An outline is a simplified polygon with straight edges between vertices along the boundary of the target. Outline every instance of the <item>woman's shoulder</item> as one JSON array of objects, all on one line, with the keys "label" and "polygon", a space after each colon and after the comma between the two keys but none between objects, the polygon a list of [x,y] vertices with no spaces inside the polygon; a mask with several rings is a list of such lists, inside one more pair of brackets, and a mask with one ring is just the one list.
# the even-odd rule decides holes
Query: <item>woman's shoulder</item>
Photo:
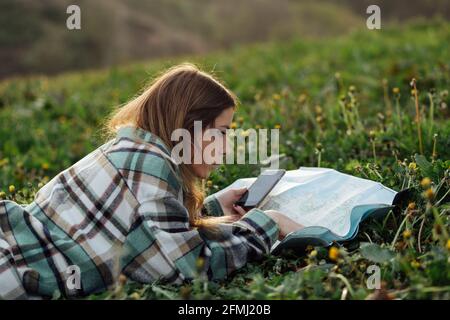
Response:
[{"label": "woman's shoulder", "polygon": [[127,176],[138,174],[152,177],[164,181],[170,185],[173,189],[178,190],[180,186],[180,174],[178,165],[170,155],[167,148],[156,141],[148,139],[143,139],[137,136],[128,135],[118,135],[113,142],[108,145],[103,150],[106,156],[117,169],[122,171]]}]

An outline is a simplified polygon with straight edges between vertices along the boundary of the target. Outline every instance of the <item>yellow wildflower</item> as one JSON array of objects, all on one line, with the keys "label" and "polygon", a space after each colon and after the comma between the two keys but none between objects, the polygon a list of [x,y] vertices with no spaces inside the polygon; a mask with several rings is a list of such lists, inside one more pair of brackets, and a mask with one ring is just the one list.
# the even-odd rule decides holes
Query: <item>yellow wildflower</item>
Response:
[{"label": "yellow wildflower", "polygon": [[337,261],[338,258],[340,254],[339,251],[339,249],[335,247],[331,247],[329,250],[329,258],[333,261]]},{"label": "yellow wildflower", "polygon": [[431,183],[431,179],[427,177],[423,178],[421,182],[421,186],[425,189],[429,187],[430,187]]},{"label": "yellow wildflower", "polygon": [[404,239],[408,239],[410,238],[412,234],[411,230],[407,229],[403,232],[403,237]]},{"label": "yellow wildflower", "polygon": [[131,294],[130,297],[130,298],[134,300],[138,300],[141,299],[141,295],[137,292],[135,292]]},{"label": "yellow wildflower", "polygon": [[434,192],[432,188],[428,188],[425,192],[425,195],[428,200],[433,200],[434,196]]}]

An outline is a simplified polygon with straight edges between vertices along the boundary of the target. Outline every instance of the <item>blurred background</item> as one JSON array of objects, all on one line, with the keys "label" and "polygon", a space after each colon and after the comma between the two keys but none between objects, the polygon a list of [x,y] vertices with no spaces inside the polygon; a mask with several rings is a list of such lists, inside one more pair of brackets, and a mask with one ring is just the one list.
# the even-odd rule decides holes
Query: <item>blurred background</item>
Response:
[{"label": "blurred background", "polygon": [[[52,74],[64,71],[106,67],[131,61],[212,51],[230,48],[239,44],[269,41],[280,41],[297,38],[333,37],[348,33],[355,29],[366,28],[366,7],[371,4],[378,4],[381,8],[382,25],[403,23],[412,19],[426,19],[438,16],[447,21],[450,17],[450,1],[446,0],[334,0],[156,0],[0,0],[0,78],[33,73]],[[66,28],[67,6],[75,3],[81,7],[81,31],[71,31]]]}]

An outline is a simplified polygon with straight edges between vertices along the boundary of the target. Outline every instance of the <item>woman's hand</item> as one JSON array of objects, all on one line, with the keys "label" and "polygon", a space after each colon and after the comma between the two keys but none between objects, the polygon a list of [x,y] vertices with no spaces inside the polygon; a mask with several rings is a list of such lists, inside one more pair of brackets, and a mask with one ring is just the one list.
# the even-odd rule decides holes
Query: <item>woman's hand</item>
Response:
[{"label": "woman's hand", "polygon": [[244,215],[246,212],[242,207],[234,205],[235,202],[240,199],[242,195],[246,192],[247,188],[243,187],[245,188],[235,189],[231,189],[221,193],[222,194],[216,195],[217,199],[222,208],[223,211],[225,216],[232,215]]},{"label": "woman's hand", "polygon": [[291,219],[279,212],[274,210],[266,210],[265,213],[270,217],[278,224],[279,228],[279,240],[281,240],[288,234],[294,231],[300,230],[300,229],[304,228],[304,226],[295,222]]}]

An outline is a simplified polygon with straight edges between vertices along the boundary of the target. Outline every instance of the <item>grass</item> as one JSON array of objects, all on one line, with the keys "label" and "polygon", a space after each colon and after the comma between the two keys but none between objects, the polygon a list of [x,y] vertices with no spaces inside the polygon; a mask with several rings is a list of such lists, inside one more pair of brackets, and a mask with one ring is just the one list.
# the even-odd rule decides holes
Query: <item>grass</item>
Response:
[{"label": "grass", "polygon": [[[330,167],[353,175],[378,181],[398,191],[408,187],[414,188],[416,195],[397,212],[392,212],[382,220],[365,222],[356,240],[341,247],[323,248],[309,248],[307,254],[301,257],[290,255],[280,257],[268,256],[260,263],[251,263],[227,280],[219,283],[208,282],[199,277],[191,283],[178,287],[158,283],[143,285],[123,280],[109,291],[88,297],[92,299],[124,298],[128,299],[217,298],[240,299],[392,299],[450,299],[449,237],[450,131],[448,90],[450,82],[450,24],[440,21],[430,21],[376,31],[362,31],[342,38],[274,43],[237,48],[227,52],[143,63],[97,71],[67,74],[51,78],[39,77],[13,79],[0,83],[0,197],[23,203],[31,202],[36,191],[53,176],[73,164],[102,143],[98,129],[104,117],[113,107],[130,99],[154,73],[174,63],[189,59],[214,72],[240,96],[241,104],[235,119],[236,127],[247,129],[260,126],[266,128],[281,127],[280,151],[285,155],[281,162],[282,168],[293,169],[302,166]],[[258,166],[230,165],[213,174],[207,184],[209,193],[216,191],[240,177],[253,176],[258,173]],[[367,271],[372,264],[380,267],[381,290],[368,289],[367,285],[370,275]]]}]

